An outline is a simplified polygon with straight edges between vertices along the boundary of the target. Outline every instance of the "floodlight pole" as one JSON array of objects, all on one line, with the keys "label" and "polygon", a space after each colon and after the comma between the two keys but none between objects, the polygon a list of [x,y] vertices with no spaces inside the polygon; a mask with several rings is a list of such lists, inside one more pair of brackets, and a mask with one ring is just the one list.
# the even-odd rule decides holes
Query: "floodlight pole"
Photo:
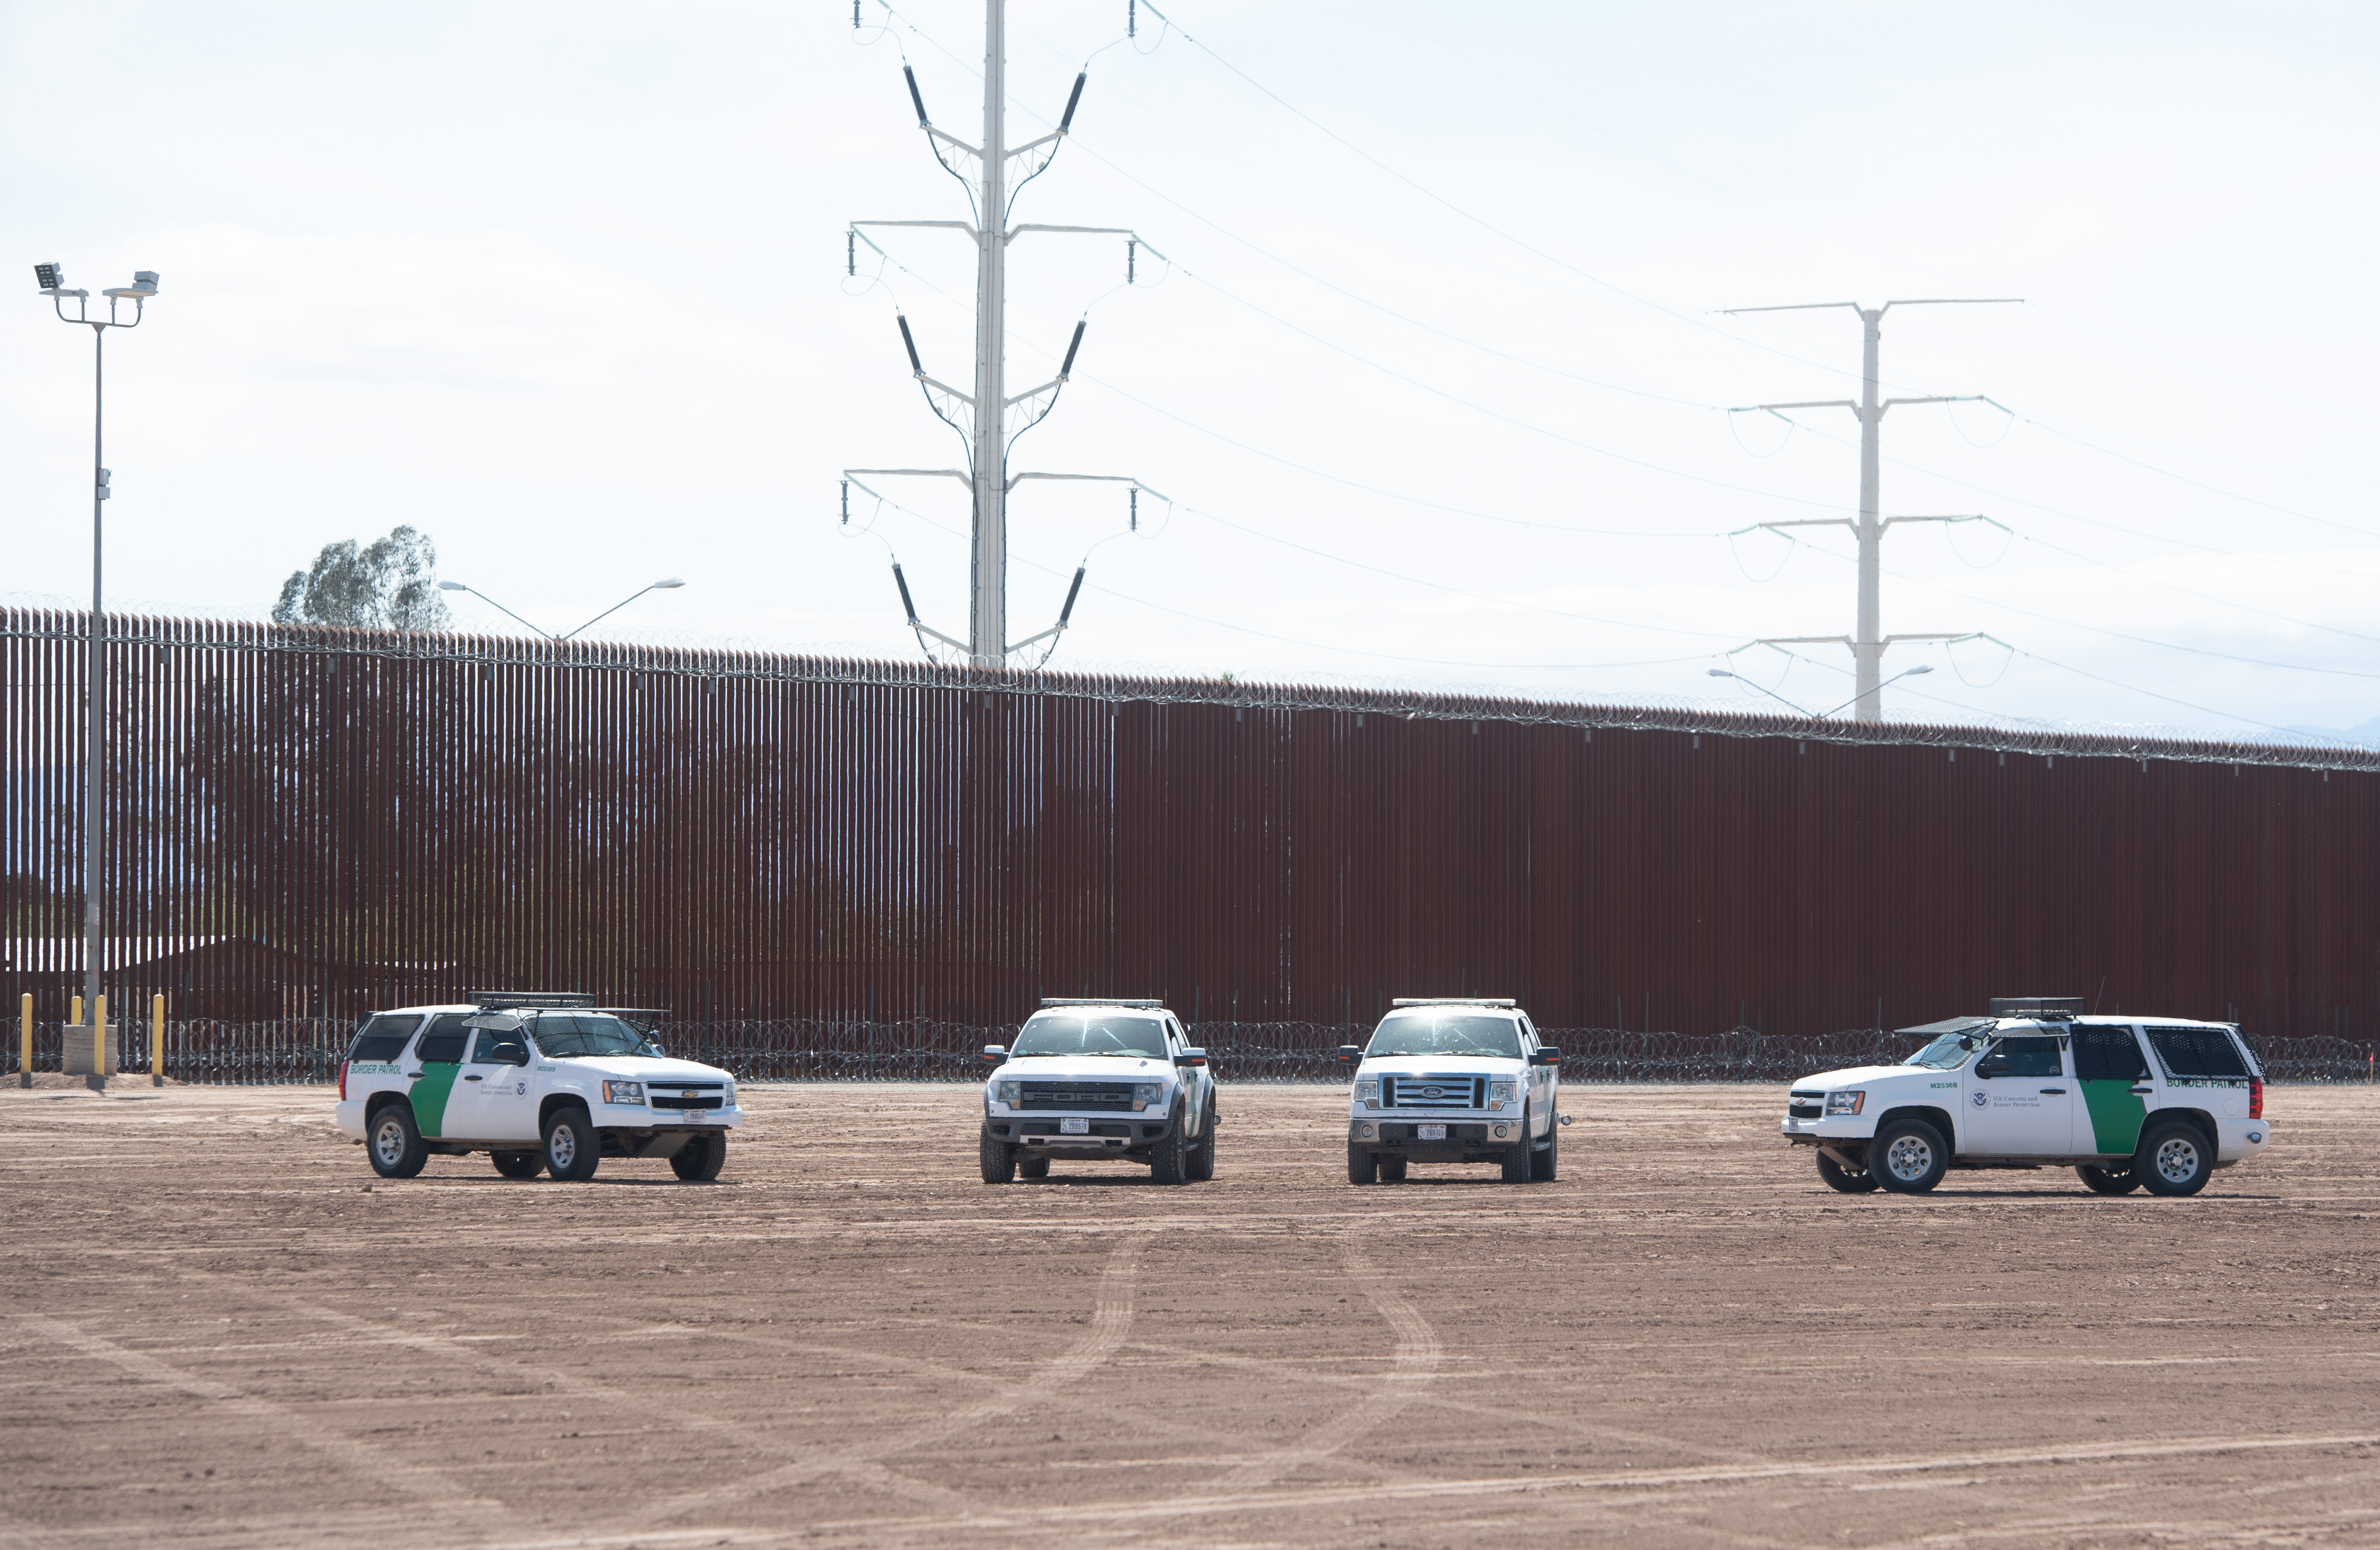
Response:
[{"label": "floodlight pole", "polygon": [[1858,583],[1856,629],[1852,643],[1855,665],[1855,719],[1865,723],[1881,720],[1880,667],[1885,644],[1880,626],[1880,543],[1887,523],[1880,516],[1880,421],[1894,405],[1986,400],[1981,396],[1926,396],[1879,400],[1880,321],[1893,306],[1947,304],[2007,304],[2023,299],[1915,299],[1888,301],[1871,310],[1852,301],[1727,310],[1727,314],[1849,307],[1863,319],[1863,393],[1860,401],[1834,400],[1751,406],[1730,412],[1776,411],[1803,408],[1840,407],[1852,410],[1861,422],[1860,504],[1854,530],[1858,540]]},{"label": "floodlight pole", "polygon": [[[101,994],[103,937],[103,743],[104,711],[103,514],[112,479],[103,458],[103,345],[107,328],[138,326],[144,316],[145,299],[156,293],[154,272],[138,272],[131,287],[107,289],[108,315],[103,319],[90,316],[88,291],[65,289],[56,265],[39,266],[43,294],[50,298],[59,321],[90,326],[94,332],[94,397],[92,503],[93,555],[92,606],[87,629],[87,778],[84,800],[85,874],[85,936],[84,1004],[95,1019]],[[65,318],[63,300],[78,299],[79,316]],[[134,319],[120,320],[120,303],[128,299],[135,308]],[[94,1068],[93,1080],[104,1080],[104,1071]]]}]

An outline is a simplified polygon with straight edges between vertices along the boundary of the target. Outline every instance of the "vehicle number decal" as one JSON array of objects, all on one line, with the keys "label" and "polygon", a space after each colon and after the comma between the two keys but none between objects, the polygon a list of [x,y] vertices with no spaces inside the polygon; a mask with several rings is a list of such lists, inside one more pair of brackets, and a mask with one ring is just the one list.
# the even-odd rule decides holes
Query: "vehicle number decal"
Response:
[{"label": "vehicle number decal", "polygon": [[1442,1124],[1421,1124],[1416,1126],[1415,1132],[1416,1138],[1423,1141],[1444,1141],[1447,1135],[1447,1126]]}]

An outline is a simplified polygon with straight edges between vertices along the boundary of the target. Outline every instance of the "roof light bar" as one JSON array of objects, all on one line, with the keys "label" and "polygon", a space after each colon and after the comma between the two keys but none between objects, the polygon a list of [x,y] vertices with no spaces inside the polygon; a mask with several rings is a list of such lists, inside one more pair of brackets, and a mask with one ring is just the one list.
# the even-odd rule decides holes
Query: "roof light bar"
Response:
[{"label": "roof light bar", "polygon": [[1106,1007],[1143,1009],[1160,1008],[1164,1004],[1161,1000],[1106,997],[1072,998],[1045,996],[1039,999],[1039,1006],[1044,1008],[1065,1007]]},{"label": "roof light bar", "polygon": [[1402,1007],[1440,1006],[1482,1006],[1507,1008],[1517,1008],[1516,999],[1476,996],[1459,996],[1433,998],[1396,998],[1391,1001],[1392,1007]]}]

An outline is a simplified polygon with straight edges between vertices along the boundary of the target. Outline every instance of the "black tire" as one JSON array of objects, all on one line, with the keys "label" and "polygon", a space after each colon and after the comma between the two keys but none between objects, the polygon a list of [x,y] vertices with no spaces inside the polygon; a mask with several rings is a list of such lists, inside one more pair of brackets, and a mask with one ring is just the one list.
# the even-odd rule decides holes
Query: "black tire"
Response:
[{"label": "black tire", "polygon": [[1864,1167],[1857,1170],[1847,1168],[1821,1149],[1815,1153],[1817,1171],[1825,1183],[1837,1191],[1847,1193],[1871,1192],[1878,1189],[1878,1179]]},{"label": "black tire", "polygon": [[420,1174],[429,1156],[408,1104],[395,1101],[374,1113],[367,1127],[367,1153],[371,1167],[382,1178],[408,1178]]},{"label": "black tire", "polygon": [[1019,1159],[1016,1166],[1019,1177],[1028,1179],[1045,1179],[1050,1176],[1050,1159],[1045,1155],[1025,1155]]},{"label": "black tire", "polygon": [[1407,1180],[1410,1158],[1397,1154],[1382,1154],[1378,1157],[1378,1177],[1384,1183],[1402,1183]]},{"label": "black tire", "polygon": [[1017,1170],[1016,1148],[997,1139],[987,1129],[981,1134],[979,1144],[981,1178],[986,1184],[1007,1184],[1014,1181]]},{"label": "black tire", "polygon": [[690,1138],[670,1157],[671,1167],[679,1179],[690,1182],[715,1182],[723,1166],[727,1150],[727,1139],[723,1130],[698,1133]]},{"label": "black tire", "polygon": [[1892,1121],[1881,1128],[1867,1150],[1869,1171],[1882,1189],[1894,1193],[1917,1194],[1931,1191],[1944,1177],[1949,1159],[1949,1147],[1936,1128],[1921,1119],[1906,1118]]},{"label": "black tire", "polygon": [[1525,1107],[1521,1123],[1521,1139],[1518,1144],[1505,1150],[1501,1161],[1501,1181],[1510,1184],[1522,1184],[1529,1182],[1532,1177],[1532,1156],[1529,1140],[1529,1117]]},{"label": "black tire", "polygon": [[1369,1150],[1352,1142],[1348,1145],[1348,1177],[1350,1184],[1362,1186],[1372,1185],[1378,1181],[1380,1159]]},{"label": "black tire", "polygon": [[542,1158],[547,1170],[554,1180],[579,1182],[593,1178],[600,1161],[599,1140],[585,1109],[574,1105],[556,1108],[548,1117],[543,1128]]},{"label": "black tire", "polygon": [[1192,1181],[1212,1181],[1215,1167],[1216,1110],[1210,1098],[1202,1125],[1200,1135],[1189,1149],[1187,1159],[1187,1175]]},{"label": "black tire", "polygon": [[544,1159],[540,1151],[496,1151],[490,1153],[495,1170],[504,1178],[517,1179],[534,1178],[544,1169]]},{"label": "black tire", "polygon": [[2084,1185],[2093,1192],[2107,1196],[2121,1196],[2140,1188],[2142,1179],[2131,1167],[2111,1168],[2092,1165],[2078,1165],[2074,1170]]},{"label": "black tire", "polygon": [[1189,1150],[1181,1119],[1177,1118],[1151,1150],[1150,1159],[1152,1181],[1156,1184],[1169,1186],[1185,1183],[1188,1178]]},{"label": "black tire", "polygon": [[2215,1155],[2204,1131],[2186,1120],[2172,1120],[2155,1126],[2141,1140],[2131,1172],[2152,1194],[2168,1197],[2192,1196],[2204,1188],[2211,1175]]},{"label": "black tire", "polygon": [[1561,1128],[1558,1114],[1549,1124],[1546,1146],[1531,1153],[1531,1179],[1537,1182],[1552,1182],[1559,1180],[1559,1139]]}]

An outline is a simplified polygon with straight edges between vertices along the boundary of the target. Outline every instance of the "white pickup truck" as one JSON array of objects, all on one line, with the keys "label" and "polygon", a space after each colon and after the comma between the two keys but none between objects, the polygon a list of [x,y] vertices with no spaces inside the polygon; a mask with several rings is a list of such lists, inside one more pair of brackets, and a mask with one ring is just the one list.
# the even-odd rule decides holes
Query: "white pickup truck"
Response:
[{"label": "white pickup truck", "polygon": [[2213,1171],[2259,1154],[2273,1140],[2261,1070],[2236,1026],[2168,1018],[2083,1016],[2080,998],[1994,999],[1989,1014],[1912,1030],[1936,1035],[1904,1062],[1819,1073],[1792,1083],[1781,1131],[1790,1142],[1813,1148],[1818,1174],[1835,1190],[1920,1193],[1935,1189],[1949,1169],[2072,1167],[2088,1190],[2111,1196],[2144,1187],[2155,1195],[2185,1196],[2203,1190]]},{"label": "white pickup truck", "polygon": [[1169,1185],[1213,1178],[1219,1107],[1206,1051],[1192,1045],[1179,1020],[1158,1001],[1046,998],[1009,1045],[986,1045],[982,1056],[996,1068],[985,1080],[979,1151],[984,1183],[1046,1178],[1052,1159],[1145,1162],[1155,1183]]},{"label": "white pickup truck", "polygon": [[1342,1045],[1338,1057],[1355,1066],[1347,1137],[1348,1178],[1354,1185],[1403,1181],[1410,1163],[1497,1162],[1504,1182],[1552,1181],[1558,1178],[1560,1127],[1568,1121],[1558,1113],[1560,1050],[1541,1044],[1530,1020],[1513,1000],[1490,998],[1396,999],[1366,1046]]},{"label": "white pickup truck", "polygon": [[496,1171],[507,1178],[592,1178],[601,1157],[667,1158],[679,1179],[715,1180],[726,1157],[726,1133],[743,1119],[731,1072],[668,1056],[632,1018],[650,1026],[659,1015],[597,1007],[591,995],[484,992],[471,1003],[407,1007],[373,1014],[359,1031],[341,1068],[335,1123],[363,1146],[375,1173],[396,1179],[419,1174],[431,1155],[489,1153]]}]

